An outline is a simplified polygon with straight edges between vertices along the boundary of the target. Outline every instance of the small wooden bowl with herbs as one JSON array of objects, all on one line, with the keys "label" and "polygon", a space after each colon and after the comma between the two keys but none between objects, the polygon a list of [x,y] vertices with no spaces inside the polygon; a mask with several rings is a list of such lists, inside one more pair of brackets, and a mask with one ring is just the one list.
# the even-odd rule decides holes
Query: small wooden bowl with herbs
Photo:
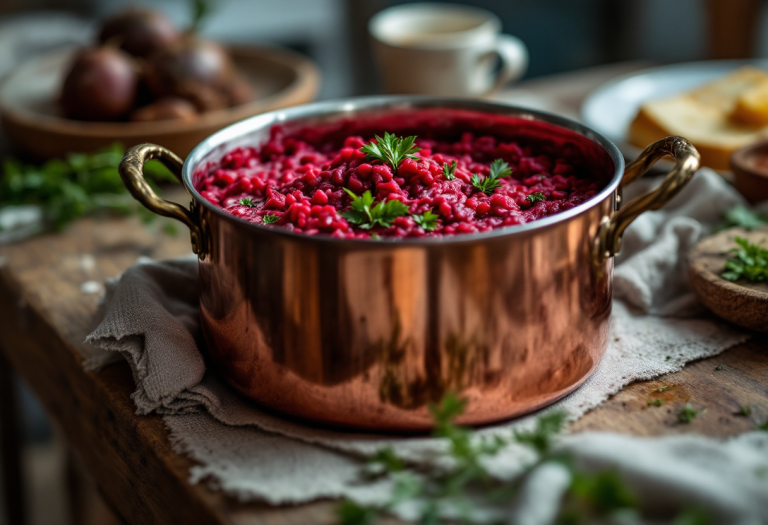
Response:
[{"label": "small wooden bowl with herbs", "polygon": [[689,260],[689,277],[692,288],[703,305],[721,318],[743,327],[762,332],[768,332],[768,226],[756,217],[741,226],[730,228],[719,232],[701,241],[692,251]]}]

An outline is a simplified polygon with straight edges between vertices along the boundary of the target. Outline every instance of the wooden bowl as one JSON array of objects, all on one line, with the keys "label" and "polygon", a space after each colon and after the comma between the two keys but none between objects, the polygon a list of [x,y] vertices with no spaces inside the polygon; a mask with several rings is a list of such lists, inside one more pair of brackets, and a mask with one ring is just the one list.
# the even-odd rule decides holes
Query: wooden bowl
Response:
[{"label": "wooden bowl", "polygon": [[252,85],[256,96],[253,102],[235,107],[203,113],[194,123],[170,120],[153,122],[86,122],[67,119],[60,116],[56,101],[61,83],[75,49],[59,50],[39,57],[19,67],[7,77],[0,87],[0,117],[5,134],[14,148],[20,155],[41,160],[62,156],[69,152],[89,152],[119,142],[128,147],[145,142],[160,144],[185,157],[199,142],[216,131],[233,123],[263,112],[311,102],[317,93],[320,77],[317,67],[307,58],[288,50],[271,47],[254,47],[234,46],[229,48],[233,60]]},{"label": "wooden bowl", "polygon": [[737,150],[730,156],[730,166],[733,173],[733,185],[749,202],[754,203],[768,199],[768,142],[761,142]]},{"label": "wooden bowl", "polygon": [[718,316],[740,326],[757,331],[768,332],[768,283],[752,283],[744,281],[731,282],[719,276],[724,270],[726,260],[731,257],[730,250],[736,247],[735,237],[743,237],[751,242],[764,245],[768,240],[768,226],[751,232],[738,227],[722,231],[699,242],[690,254],[689,265],[689,280],[692,288],[702,304]]}]

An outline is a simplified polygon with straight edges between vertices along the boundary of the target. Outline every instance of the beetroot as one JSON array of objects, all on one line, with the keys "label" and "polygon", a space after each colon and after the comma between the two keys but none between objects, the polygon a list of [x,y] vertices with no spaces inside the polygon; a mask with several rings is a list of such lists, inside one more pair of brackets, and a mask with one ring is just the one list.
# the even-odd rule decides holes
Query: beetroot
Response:
[{"label": "beetroot", "polygon": [[235,76],[235,70],[230,58],[224,49],[218,44],[189,35],[173,47],[159,52],[150,59],[146,75],[146,82],[155,97],[178,97],[190,101],[201,112],[230,106],[227,90]]},{"label": "beetroot", "polygon": [[138,8],[131,8],[108,19],[104,23],[98,36],[99,43],[113,42],[126,52],[137,57],[146,58],[159,51],[172,46],[180,40],[181,34],[167,17],[156,11]]},{"label": "beetroot", "polygon": [[130,120],[138,122],[169,120],[175,120],[192,121],[196,119],[198,115],[195,106],[186,100],[172,97],[167,97],[147,105],[136,110],[130,115]]},{"label": "beetroot", "polygon": [[76,57],[64,81],[59,102],[65,115],[70,118],[84,120],[98,121],[117,120],[125,116],[133,105],[137,95],[138,75],[130,56],[120,50],[109,47],[82,50]]}]

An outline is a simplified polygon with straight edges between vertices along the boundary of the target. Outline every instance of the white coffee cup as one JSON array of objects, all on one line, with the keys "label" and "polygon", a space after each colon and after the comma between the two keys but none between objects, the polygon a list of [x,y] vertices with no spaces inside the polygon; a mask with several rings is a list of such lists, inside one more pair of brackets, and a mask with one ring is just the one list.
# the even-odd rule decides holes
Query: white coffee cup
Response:
[{"label": "white coffee cup", "polygon": [[[370,20],[369,31],[372,36],[386,91],[395,94],[425,94],[455,96],[483,96],[522,76],[527,69],[528,61],[527,47],[517,38],[501,33],[501,23],[498,17],[489,12],[475,7],[452,4],[419,3],[396,6],[379,12]],[[494,75],[494,66],[498,57],[501,61],[501,70]]]}]

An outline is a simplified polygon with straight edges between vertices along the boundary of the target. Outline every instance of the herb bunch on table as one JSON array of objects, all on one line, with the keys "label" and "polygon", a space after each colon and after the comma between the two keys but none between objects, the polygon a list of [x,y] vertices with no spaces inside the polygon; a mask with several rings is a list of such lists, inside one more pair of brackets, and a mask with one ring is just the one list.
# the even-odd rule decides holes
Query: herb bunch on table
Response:
[{"label": "herb bunch on table", "polygon": [[[80,217],[97,213],[116,213],[122,215],[140,213],[143,220],[150,220],[154,215],[144,211],[130,196],[124,186],[117,169],[124,153],[123,147],[119,143],[89,154],[71,153],[64,159],[52,159],[40,165],[26,164],[10,158],[4,162],[0,182],[0,213],[14,212],[15,207],[32,205],[40,210],[43,229],[60,230],[72,221]],[[156,160],[145,164],[145,172],[151,184],[176,181],[172,174]]]}]

